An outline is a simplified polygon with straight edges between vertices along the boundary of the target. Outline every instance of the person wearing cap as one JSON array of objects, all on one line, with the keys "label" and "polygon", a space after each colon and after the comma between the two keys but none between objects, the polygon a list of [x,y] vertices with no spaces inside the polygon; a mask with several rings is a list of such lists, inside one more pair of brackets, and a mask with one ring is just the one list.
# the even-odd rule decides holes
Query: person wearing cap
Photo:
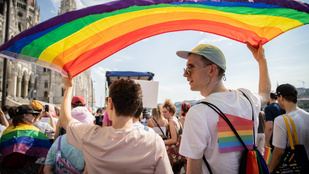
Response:
[{"label": "person wearing cap", "polygon": [[62,101],[61,108],[60,125],[66,129],[67,134],[66,138],[67,142],[83,152],[87,168],[88,173],[107,173],[111,174],[126,173],[160,173],[171,174],[172,172],[171,167],[163,140],[159,135],[141,129],[133,126],[133,116],[136,112],[142,101],[142,93],[140,85],[130,79],[120,79],[112,83],[109,88],[109,95],[106,99],[108,115],[113,122],[112,126],[105,127],[101,127],[97,125],[85,125],[72,118],[70,107],[70,96],[72,95],[73,81],[69,72],[67,77],[63,77],[62,80],[66,90]]},{"label": "person wearing cap", "polygon": [[267,104],[268,106],[264,108],[265,118],[265,146],[271,148],[272,152],[273,150],[273,146],[272,142],[273,134],[273,129],[274,119],[278,116],[285,114],[285,110],[284,110],[280,108],[278,103],[277,102],[277,96],[275,92],[274,91],[270,93],[270,98]]},{"label": "person wearing cap", "polygon": [[[33,100],[29,105],[36,111],[40,113],[35,115],[35,119],[32,124],[36,127],[44,134],[49,138],[50,142],[53,143],[53,139],[50,139],[51,138],[54,136],[54,132],[56,131],[56,127],[54,122],[53,119],[52,115],[48,112],[44,112],[42,103],[41,103],[37,100]],[[45,122],[42,122],[41,119],[43,115],[44,114],[48,115],[51,121],[50,120],[50,124]],[[35,162],[38,164],[44,165],[45,163],[45,157],[41,157]]]},{"label": "person wearing cap", "polygon": [[73,97],[71,101],[71,107],[73,108],[81,106],[85,106],[84,98],[82,96],[78,95],[77,95]]},{"label": "person wearing cap", "polygon": [[[276,90],[278,103],[280,108],[286,110],[286,115],[290,116],[294,123],[299,143],[299,144],[303,144],[308,158],[309,152],[309,113],[302,109],[297,106],[297,96],[298,92],[294,86],[290,84],[283,84],[278,86]],[[289,140],[287,131],[292,131],[287,129],[283,116],[279,116],[274,120],[274,124],[273,141],[274,149],[271,158],[271,160],[268,166],[270,173],[276,168],[281,161],[284,155],[286,148],[290,146]]]},{"label": "person wearing cap", "polygon": [[[263,46],[260,41],[257,49],[248,43],[247,46],[258,63],[259,67],[259,93],[255,94],[248,90],[243,88],[236,90],[226,88],[222,83],[225,78],[226,64],[225,58],[221,50],[215,46],[207,44],[201,44],[191,51],[179,51],[175,54],[182,58],[187,59],[186,67],[183,76],[186,77],[192,91],[199,91],[205,98],[200,101],[206,101],[217,106],[223,113],[252,120],[252,108],[254,114],[254,127],[255,135],[257,135],[258,121],[258,117],[261,105],[265,104],[268,100],[271,87],[269,78],[266,58],[265,58]],[[209,173],[208,169],[203,161],[203,155],[209,163],[210,169],[213,173],[238,173],[242,151],[234,151],[226,153],[220,153],[219,148],[217,123],[219,120],[219,115],[206,105],[202,104],[198,104],[190,108],[186,116],[185,126],[180,148],[180,154],[184,156],[188,157],[187,164],[187,173]],[[245,94],[250,100],[250,102],[244,95]]]},{"label": "person wearing cap", "polygon": [[[75,170],[79,173],[83,173],[83,172],[85,168],[85,161],[82,152],[73,146],[67,143],[66,138],[66,134],[65,134],[61,136],[56,139],[49,151],[45,162],[44,173],[48,174],[49,173],[59,173],[60,171],[55,172],[56,166],[55,168],[56,162],[57,154],[59,142],[60,137],[61,137],[60,147],[61,157],[69,161],[73,168]],[[77,120],[83,124],[93,125],[95,123],[93,123],[95,119],[89,111],[84,107],[76,107],[71,110],[72,118],[76,119]],[[65,170],[69,173],[68,169],[67,168],[63,169]]]},{"label": "person wearing cap", "polygon": [[0,140],[0,151],[1,157],[0,161],[3,159],[2,163],[0,165],[0,173],[38,173],[35,162],[36,162],[37,158],[46,157],[49,147],[50,149],[51,143],[47,138],[39,129],[32,125],[36,115],[40,113],[36,111],[29,105],[22,105],[17,107],[11,107],[9,110],[9,115],[13,118],[12,123],[3,133]]}]

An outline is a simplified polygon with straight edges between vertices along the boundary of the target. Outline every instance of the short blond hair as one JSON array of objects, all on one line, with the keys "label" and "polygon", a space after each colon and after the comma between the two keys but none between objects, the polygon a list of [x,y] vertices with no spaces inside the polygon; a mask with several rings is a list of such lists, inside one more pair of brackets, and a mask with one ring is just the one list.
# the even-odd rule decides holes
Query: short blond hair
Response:
[{"label": "short blond hair", "polygon": [[161,114],[163,113],[162,110],[162,106],[161,105],[157,105],[157,108],[153,108],[152,111],[152,117],[156,118],[159,119],[157,118],[162,118],[163,115]]}]

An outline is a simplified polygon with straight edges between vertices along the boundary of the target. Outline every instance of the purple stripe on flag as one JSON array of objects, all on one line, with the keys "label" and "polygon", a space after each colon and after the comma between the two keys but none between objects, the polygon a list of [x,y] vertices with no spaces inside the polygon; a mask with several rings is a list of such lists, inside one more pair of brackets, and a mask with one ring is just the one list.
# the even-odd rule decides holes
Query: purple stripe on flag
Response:
[{"label": "purple stripe on flag", "polygon": [[39,157],[46,157],[49,150],[50,149],[46,148],[33,147],[18,143],[3,149],[1,158],[3,158],[15,152],[23,154],[30,156]]},{"label": "purple stripe on flag", "polygon": [[[225,148],[221,148],[219,149],[220,153],[226,153],[230,152],[237,151],[245,150],[243,146],[241,145],[242,146],[237,146]],[[247,145],[248,150],[249,149],[253,149],[253,145]]]}]

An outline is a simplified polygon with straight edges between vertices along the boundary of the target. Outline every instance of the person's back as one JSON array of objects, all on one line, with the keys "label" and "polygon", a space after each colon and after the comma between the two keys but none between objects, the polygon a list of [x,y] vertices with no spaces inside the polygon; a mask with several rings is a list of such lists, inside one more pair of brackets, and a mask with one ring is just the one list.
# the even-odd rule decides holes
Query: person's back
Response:
[{"label": "person's back", "polygon": [[[200,154],[202,149],[205,149],[204,153],[213,173],[238,173],[239,164],[242,151],[235,151],[227,153],[220,153],[219,148],[218,137],[217,124],[219,120],[219,115],[209,107],[203,104],[199,104],[190,108],[189,112],[187,113],[185,125],[189,127],[194,127],[194,129],[187,129],[183,134],[183,140],[186,136],[186,142],[182,141],[181,145],[184,146],[181,148],[187,149],[193,139],[199,137],[201,143],[195,144],[195,148],[191,151],[187,151],[182,153],[182,155],[195,156],[196,158],[200,158],[199,154]],[[233,90],[229,92],[214,93],[210,95],[205,99],[201,100],[209,102],[215,105],[225,114],[229,117],[229,115],[237,116],[245,119],[252,120],[252,110],[251,106],[249,102],[239,90]],[[257,133],[259,109],[260,105],[254,105],[254,112],[255,132]],[[250,91],[243,89],[240,90],[245,91],[246,95],[250,98],[251,102],[259,103],[258,97],[250,92]],[[206,165],[202,164],[203,173],[207,173]],[[207,136],[205,136],[204,132],[208,132]]]},{"label": "person's back", "polygon": [[[278,96],[278,103],[280,107],[286,111],[285,116],[290,116],[294,123],[297,134],[298,139],[300,144],[304,145],[307,155],[307,159],[309,155],[309,113],[297,107],[297,95],[298,93],[295,87],[289,84],[283,84],[277,87],[276,92]],[[273,135],[273,141],[274,149],[272,155],[271,160],[268,166],[271,173],[280,163],[285,157],[284,155],[287,149],[290,145],[288,135],[288,131],[290,132],[291,130],[288,130],[283,116],[279,116],[275,119]],[[295,138],[296,137],[292,136],[294,140],[295,144]],[[309,171],[309,168],[305,169],[305,170]],[[290,122],[290,129],[292,127]],[[301,171],[302,174],[305,171]],[[299,166],[294,166],[297,167]]]},{"label": "person's back", "polygon": [[109,97],[106,98],[107,108],[108,114],[113,122],[112,126],[108,127],[103,127],[87,125],[82,124],[76,120],[72,119],[69,104],[70,97],[72,92],[73,83],[72,78],[69,73],[69,78],[63,77],[63,82],[66,89],[62,104],[60,123],[62,127],[66,128],[67,134],[67,142],[83,152],[87,167],[88,173],[172,173],[170,164],[162,138],[158,135],[133,126],[133,116],[136,112],[142,101],[142,94],[140,85],[129,79],[127,80],[121,79],[113,82],[109,89]]},{"label": "person's back", "polygon": [[[298,139],[300,144],[304,145],[307,153],[308,158],[309,156],[309,113],[301,109],[298,109],[296,110],[286,114],[292,118],[292,119],[295,125],[295,127],[297,134]],[[275,120],[275,121],[278,125],[276,126],[283,127],[286,131],[286,126],[284,120],[285,119],[281,116],[278,116]],[[288,137],[286,136],[277,136],[275,142],[284,142],[283,139],[285,139]],[[282,135],[277,133],[282,130],[278,129],[276,129],[274,133],[274,135]],[[283,148],[285,146],[281,146],[277,143],[277,147],[281,147]],[[288,140],[287,143],[287,147],[291,145],[290,144]]]},{"label": "person's back", "polygon": [[157,108],[153,108],[152,111],[152,116],[153,118],[148,120],[147,122],[147,126],[151,127],[153,130],[163,138],[165,138],[167,134],[166,133],[167,128],[168,124],[168,121],[163,117],[162,112],[162,107],[159,105],[157,105]]},{"label": "person's back", "polygon": [[[158,160],[161,164],[168,156],[162,156],[161,147],[164,146],[161,137],[156,134],[134,127],[130,129],[124,129],[118,130],[111,127],[105,127],[101,129],[95,125],[94,127],[90,127],[81,130],[80,134],[78,133],[76,138],[67,136],[67,141],[75,146],[83,152],[87,164],[87,168],[90,174],[91,173],[154,173],[155,170],[161,170],[156,167]],[[92,136],[84,137],[79,137],[83,132]],[[78,144],[76,139],[81,138],[81,143]],[[68,133],[71,131],[70,128]]]}]

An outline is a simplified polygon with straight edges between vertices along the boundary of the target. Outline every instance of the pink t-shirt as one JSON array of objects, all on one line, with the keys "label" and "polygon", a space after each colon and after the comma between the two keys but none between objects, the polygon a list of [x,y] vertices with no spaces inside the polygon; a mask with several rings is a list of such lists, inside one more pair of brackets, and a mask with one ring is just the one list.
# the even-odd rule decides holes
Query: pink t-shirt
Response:
[{"label": "pink t-shirt", "polygon": [[103,121],[101,122],[108,122],[108,126],[111,126],[112,125],[112,121],[108,119],[110,118],[109,117],[107,111],[107,109],[104,114]]},{"label": "pink t-shirt", "polygon": [[166,174],[173,173],[171,167],[164,143],[161,137],[155,133],[150,132],[134,127],[127,129],[115,129],[112,127],[104,127],[82,124],[76,120],[71,120],[67,127],[67,136],[66,138],[67,142],[83,152],[83,153],[87,166],[88,173],[104,173],[115,174],[124,173],[128,174],[143,173],[151,173]]}]

